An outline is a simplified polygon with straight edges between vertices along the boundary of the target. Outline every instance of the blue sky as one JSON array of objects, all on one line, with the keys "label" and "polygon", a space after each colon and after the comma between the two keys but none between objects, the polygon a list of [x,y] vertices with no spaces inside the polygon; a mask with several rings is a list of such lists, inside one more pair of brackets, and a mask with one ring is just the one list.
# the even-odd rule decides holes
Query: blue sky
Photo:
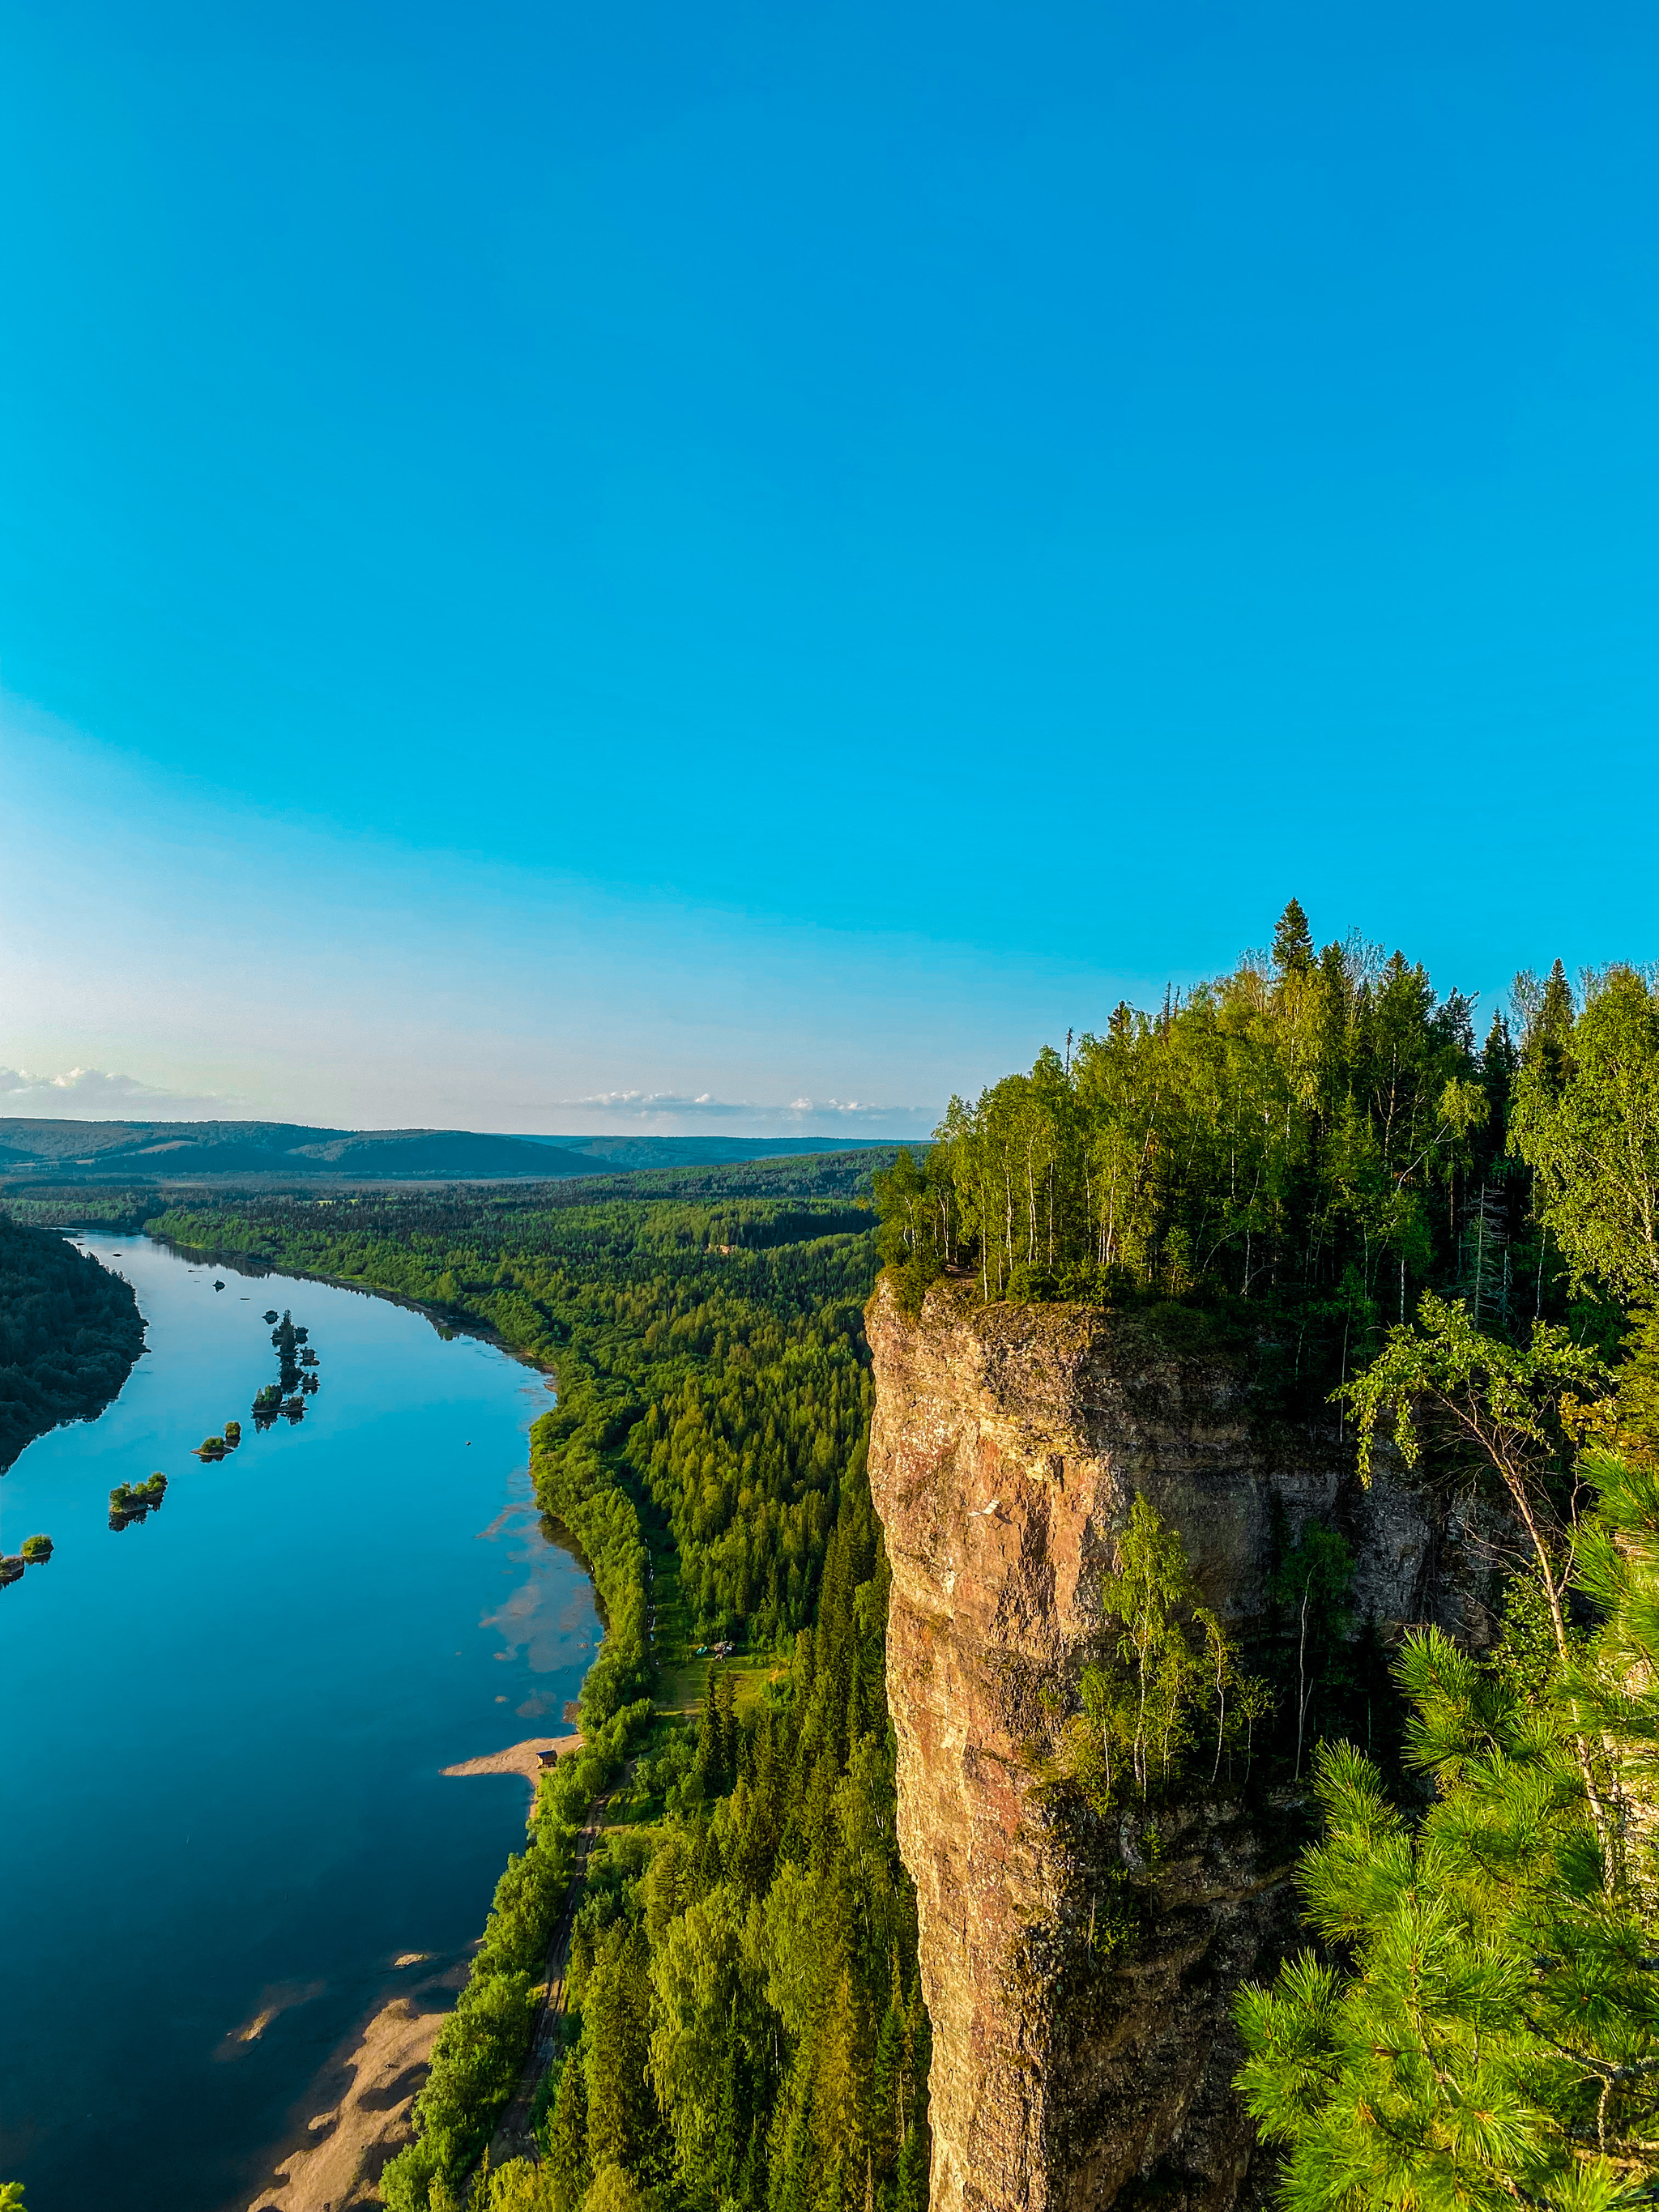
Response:
[{"label": "blue sky", "polygon": [[1067,1028],[1229,963],[1297,892],[1322,936],[1358,927],[1493,1005],[1516,966],[1650,957],[1659,490],[1659,18],[1636,6],[916,6],[178,4],[0,3],[0,710],[7,816],[0,1111],[234,1110],[348,1123],[912,1130]]}]

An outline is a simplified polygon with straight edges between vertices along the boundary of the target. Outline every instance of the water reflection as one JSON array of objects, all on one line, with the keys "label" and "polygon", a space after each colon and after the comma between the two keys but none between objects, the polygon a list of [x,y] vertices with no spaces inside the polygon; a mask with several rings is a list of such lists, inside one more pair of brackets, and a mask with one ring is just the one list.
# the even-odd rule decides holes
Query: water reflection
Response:
[{"label": "water reflection", "polygon": [[[567,1667],[573,1640],[586,1649],[592,1639],[586,1633],[592,1618],[591,1593],[584,1583],[572,1583],[559,1553],[550,1550],[541,1531],[541,1516],[532,1503],[504,1510],[483,1534],[484,1540],[501,1543],[513,1566],[525,1569],[523,1577],[501,1603],[482,1614],[479,1626],[496,1631],[502,1643],[494,1656],[499,1662],[524,1665],[533,1676],[549,1674]],[[548,1707],[538,1694],[514,1709],[526,1718]]]}]

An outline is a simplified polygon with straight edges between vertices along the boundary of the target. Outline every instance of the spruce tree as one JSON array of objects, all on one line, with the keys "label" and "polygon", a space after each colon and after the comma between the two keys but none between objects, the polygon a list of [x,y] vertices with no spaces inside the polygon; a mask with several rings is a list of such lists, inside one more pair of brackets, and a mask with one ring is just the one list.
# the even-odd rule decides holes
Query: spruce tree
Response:
[{"label": "spruce tree", "polygon": [[629,2172],[646,2165],[661,2128],[647,2076],[650,2025],[650,1994],[644,1930],[619,1921],[606,1932],[583,2003],[587,2112],[586,2152],[595,2174],[611,2164]]},{"label": "spruce tree", "polygon": [[1520,1058],[1510,1035],[1509,1024],[1501,1013],[1495,1012],[1480,1057],[1481,1079],[1489,1103],[1489,1131],[1494,1140],[1501,1146],[1504,1135],[1512,1088]]},{"label": "spruce tree", "polygon": [[587,2151],[586,2066],[580,2049],[566,2057],[554,2098],[548,2132],[545,2166],[551,2185],[552,2212],[577,2212],[592,2177]]},{"label": "spruce tree", "polygon": [[[1411,1711],[1405,1755],[1437,1792],[1429,1813],[1415,1821],[1390,1802],[1374,1765],[1350,1744],[1322,1745],[1315,1771],[1326,1832],[1301,1871],[1309,1920],[1332,1951],[1299,1955],[1269,1989],[1246,1990],[1237,2012],[1249,2058],[1239,2081],[1262,2133],[1287,2148],[1281,2191],[1288,2212],[1515,2212],[1518,2206],[1601,2212],[1650,2197],[1659,2174],[1659,1856],[1656,1854],[1654,1751],[1659,1741],[1659,1476],[1606,1459],[1588,1468],[1601,1492],[1599,1520],[1581,1536],[1576,1584],[1605,1614],[1597,1635],[1562,1651],[1551,1634],[1532,1638],[1528,1662],[1484,1664],[1434,1629],[1412,1635],[1397,1668]],[[1587,1720],[1595,1750],[1595,1789],[1587,1783],[1581,1755]]]},{"label": "spruce tree", "polygon": [[1306,915],[1297,898],[1291,898],[1276,924],[1272,950],[1273,965],[1279,975],[1305,975],[1314,965],[1315,948]]}]

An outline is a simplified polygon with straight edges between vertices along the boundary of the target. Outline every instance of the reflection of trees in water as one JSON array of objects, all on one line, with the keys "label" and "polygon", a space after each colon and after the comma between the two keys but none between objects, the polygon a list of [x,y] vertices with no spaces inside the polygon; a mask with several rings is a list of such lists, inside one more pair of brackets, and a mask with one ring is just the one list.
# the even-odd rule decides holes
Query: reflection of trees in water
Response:
[{"label": "reflection of trees in water", "polygon": [[[278,1354],[281,1388],[285,1396],[294,1391],[300,1380],[301,1349],[307,1342],[308,1328],[293,1323],[290,1312],[284,1310],[280,1323],[272,1332],[271,1341]],[[314,1356],[311,1354],[307,1364],[314,1364]]]},{"label": "reflection of trees in water", "polygon": [[[280,1417],[295,1426],[304,1419],[307,1398],[315,1395],[319,1386],[317,1353],[307,1347],[308,1328],[293,1322],[290,1312],[284,1311],[270,1335],[280,1364],[278,1381],[261,1387],[254,1399],[250,1414],[256,1434],[272,1429]],[[143,1485],[119,1484],[109,1494],[109,1528],[117,1532],[160,1510],[167,1487],[167,1478],[158,1471]],[[210,1436],[193,1449],[203,1463],[215,1463],[234,1454],[241,1439],[241,1423],[227,1420],[222,1435]],[[274,1309],[264,1318],[275,1321]]]},{"label": "reflection of trees in water", "polygon": [[[251,1411],[257,1432],[270,1429],[279,1416],[295,1425],[303,1419],[306,1397],[315,1395],[319,1386],[317,1353],[308,1347],[308,1328],[294,1323],[290,1311],[285,1310],[270,1335],[278,1357],[278,1382],[264,1386],[257,1395]],[[267,1322],[276,1318],[273,1309],[265,1315]]]}]

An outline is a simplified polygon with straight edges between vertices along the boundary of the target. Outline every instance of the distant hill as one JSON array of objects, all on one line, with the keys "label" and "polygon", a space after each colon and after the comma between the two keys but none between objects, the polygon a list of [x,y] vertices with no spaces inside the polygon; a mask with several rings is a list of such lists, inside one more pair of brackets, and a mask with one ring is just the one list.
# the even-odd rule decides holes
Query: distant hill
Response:
[{"label": "distant hill", "polygon": [[258,1121],[93,1121],[0,1117],[0,1174],[17,1188],[49,1177],[54,1182],[142,1184],[210,1180],[249,1184],[341,1182],[549,1180],[656,1171],[708,1170],[825,1154],[849,1157],[865,1147],[827,1139],[584,1136],[529,1137],[434,1129],[356,1131]]},{"label": "distant hill", "polygon": [[767,1159],[830,1153],[848,1153],[896,1141],[884,1138],[755,1138],[689,1136],[632,1135],[528,1135],[522,1141],[557,1147],[623,1170],[658,1170],[727,1165]]},{"label": "distant hill", "polygon": [[9,1176],[135,1182],[216,1179],[255,1180],[549,1179],[594,1173],[594,1160],[523,1139],[471,1132],[429,1130],[356,1131],[265,1122],[95,1122],[0,1118],[0,1172]]}]

